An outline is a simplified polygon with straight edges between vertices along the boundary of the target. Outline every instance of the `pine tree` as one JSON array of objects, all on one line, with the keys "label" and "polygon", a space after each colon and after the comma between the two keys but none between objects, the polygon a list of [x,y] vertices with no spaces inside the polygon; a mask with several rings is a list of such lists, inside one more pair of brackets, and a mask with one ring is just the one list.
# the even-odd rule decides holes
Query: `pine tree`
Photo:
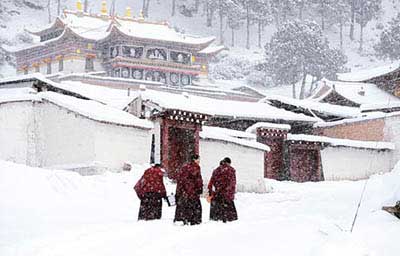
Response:
[{"label": "pine tree", "polygon": [[343,52],[343,43],[344,39],[343,34],[343,30],[345,25],[351,18],[351,7],[348,0],[337,0],[332,2],[332,13],[331,18],[334,24],[340,25],[339,26],[340,46],[340,48]]},{"label": "pine tree", "polygon": [[387,58],[393,60],[400,60],[400,12],[398,15],[389,22],[389,27],[382,32],[380,36],[380,40],[374,47],[375,50],[378,56],[382,58]]},{"label": "pine tree", "polygon": [[262,31],[263,31],[265,26],[271,23],[272,19],[271,14],[270,1],[268,0],[255,0],[252,6],[252,10],[254,14],[254,18],[252,19],[256,22],[258,29],[258,47],[261,48]]},{"label": "pine tree", "polygon": [[235,30],[239,29],[243,24],[243,19],[245,18],[245,14],[243,10],[239,5],[237,0],[233,1],[234,5],[231,6],[227,15],[227,24],[229,28],[231,31],[231,46],[234,47],[235,45]]},{"label": "pine tree", "polygon": [[363,49],[363,43],[364,29],[365,27],[368,23],[370,21],[377,16],[380,10],[381,10],[382,0],[357,0],[356,5],[356,20],[357,22],[360,26],[360,40],[359,51],[361,52]]},{"label": "pine tree", "polygon": [[327,39],[323,37],[321,29],[319,25],[313,22],[307,21],[302,22],[297,20],[285,22],[272,37],[270,43],[266,44],[267,66],[267,72],[271,77],[273,82],[280,85],[287,84],[291,84],[293,91],[293,97],[296,97],[295,84],[302,79],[302,84],[300,92],[300,98],[304,98],[305,90],[305,80],[308,74],[319,79],[323,77],[334,78],[337,71],[341,70],[346,62],[345,56],[339,51],[334,49],[330,49]]}]

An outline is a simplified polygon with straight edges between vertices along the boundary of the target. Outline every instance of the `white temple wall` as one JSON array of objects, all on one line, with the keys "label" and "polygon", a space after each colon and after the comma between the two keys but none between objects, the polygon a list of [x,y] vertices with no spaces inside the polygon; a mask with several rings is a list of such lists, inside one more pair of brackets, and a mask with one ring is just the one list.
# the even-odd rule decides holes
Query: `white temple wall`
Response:
[{"label": "white temple wall", "polygon": [[90,164],[95,160],[94,147],[94,137],[93,133],[94,127],[93,122],[73,112],[55,105],[49,102],[42,104],[41,108],[36,110],[40,113],[40,122],[42,126],[40,130],[40,138],[36,143],[41,146],[39,158],[41,163],[40,166],[46,167],[53,166],[69,166],[86,164]]},{"label": "white temple wall", "polygon": [[385,141],[389,141],[395,144],[395,149],[393,152],[393,167],[399,160],[400,162],[400,116],[391,116],[393,117],[389,117],[385,118],[384,133],[384,139]]},{"label": "white temple wall", "polygon": [[126,127],[115,125],[111,125],[97,122],[94,124],[95,148],[95,161],[102,166],[113,169],[121,170],[125,162],[128,162],[138,164],[146,164],[150,163],[151,145],[151,141],[152,131],[131,127]]},{"label": "white temple wall", "polygon": [[68,60],[64,60],[64,69],[63,73],[84,73],[85,71],[85,59],[66,59]]},{"label": "white temple wall", "polygon": [[264,151],[239,145],[237,144],[214,140],[200,139],[200,162],[202,175],[205,186],[207,186],[213,170],[219,166],[219,162],[225,157],[230,157],[232,161],[232,166],[236,169],[237,191],[242,192],[256,192],[261,193],[266,192],[266,189],[264,181]]},{"label": "white temple wall", "polygon": [[27,164],[28,160],[28,137],[33,135],[32,119],[33,113],[33,103],[29,101],[25,101],[23,102],[17,102],[0,104],[0,159],[23,164]]},{"label": "white temple wall", "polygon": [[114,170],[121,170],[125,162],[143,164],[150,162],[151,140],[152,131],[133,127],[126,127],[114,124],[108,124],[92,120],[76,113],[48,102],[38,102],[24,101],[24,102],[0,104],[0,159],[25,164],[32,166],[64,168],[71,169],[78,168],[83,166]]},{"label": "white temple wall", "polygon": [[321,157],[324,176],[325,180],[355,180],[364,179],[374,174],[387,172],[391,171],[393,165],[392,160],[393,152],[388,150],[384,151],[381,151],[369,149],[365,149],[341,147],[327,147],[321,151]]}]

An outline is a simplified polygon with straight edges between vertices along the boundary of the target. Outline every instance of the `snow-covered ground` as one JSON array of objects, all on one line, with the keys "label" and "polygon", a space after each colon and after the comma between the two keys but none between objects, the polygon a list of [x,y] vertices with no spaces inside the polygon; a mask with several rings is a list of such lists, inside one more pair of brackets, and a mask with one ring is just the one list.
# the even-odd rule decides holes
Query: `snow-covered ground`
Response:
[{"label": "snow-covered ground", "polygon": [[[73,172],[33,168],[8,162],[0,161],[0,256],[15,255],[147,255],[292,255],[399,255],[400,221],[393,216],[380,210],[383,205],[389,205],[400,199],[400,166],[389,174],[372,176],[368,181],[353,234],[349,232],[357,206],[365,181],[352,182],[348,181],[336,182],[303,183],[281,182],[265,180],[270,192],[265,194],[237,193],[236,202],[240,221],[227,224],[208,221],[209,204],[202,198],[203,212],[203,224],[196,226],[181,226],[172,224],[174,207],[168,207],[164,204],[162,220],[138,223],[137,218],[139,202],[132,188],[146,166],[135,166],[131,172],[117,173],[109,173],[93,176],[82,176]],[[173,192],[173,185],[168,183],[167,188],[168,192]]]}]

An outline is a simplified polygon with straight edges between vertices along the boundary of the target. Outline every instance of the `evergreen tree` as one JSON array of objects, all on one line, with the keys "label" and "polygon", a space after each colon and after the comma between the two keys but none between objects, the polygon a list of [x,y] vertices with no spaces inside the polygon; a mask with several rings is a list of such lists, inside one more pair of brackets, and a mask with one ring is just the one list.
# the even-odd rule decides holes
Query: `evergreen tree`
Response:
[{"label": "evergreen tree", "polygon": [[364,38],[363,40],[364,30],[365,26],[374,18],[376,18],[380,10],[381,10],[382,0],[357,0],[356,5],[356,19],[357,23],[360,25],[360,40],[359,51],[361,52],[363,49],[363,44]]},{"label": "evergreen tree", "polygon": [[235,30],[238,30],[243,24],[243,19],[245,18],[245,14],[243,10],[239,5],[237,0],[236,0],[232,2],[236,4],[232,5],[228,13],[227,20],[227,24],[229,28],[231,31],[231,46],[234,47],[235,45]]},{"label": "evergreen tree", "polygon": [[339,51],[334,49],[330,49],[327,39],[323,37],[321,29],[319,25],[313,22],[307,21],[302,22],[297,20],[285,22],[272,37],[270,43],[266,44],[267,66],[267,72],[271,77],[274,83],[282,85],[291,83],[293,91],[293,97],[296,97],[295,84],[302,79],[302,84],[300,92],[300,98],[304,98],[306,77],[310,75],[319,79],[323,77],[334,78],[336,72],[342,69],[346,61],[345,56]]},{"label": "evergreen tree", "polygon": [[258,29],[258,47],[261,48],[261,44],[262,34],[263,31],[265,26],[271,23],[272,19],[271,15],[270,0],[255,0],[252,6],[252,10],[254,14],[254,18],[253,19],[257,25]]},{"label": "evergreen tree", "polygon": [[332,2],[332,19],[333,23],[338,25],[339,27],[340,45],[340,49],[343,50],[343,43],[344,39],[343,34],[343,30],[345,25],[351,18],[351,7],[348,0],[337,0]]},{"label": "evergreen tree", "polygon": [[400,13],[398,13],[398,15],[389,22],[389,27],[384,30],[381,34],[380,36],[380,40],[374,47],[378,56],[383,58],[387,58],[393,60],[399,60],[400,58]]}]

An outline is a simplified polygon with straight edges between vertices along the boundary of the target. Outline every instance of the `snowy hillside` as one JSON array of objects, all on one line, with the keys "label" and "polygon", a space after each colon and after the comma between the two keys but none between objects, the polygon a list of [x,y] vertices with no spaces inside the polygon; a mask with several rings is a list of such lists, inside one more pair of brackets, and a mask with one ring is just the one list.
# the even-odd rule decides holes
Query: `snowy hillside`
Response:
[{"label": "snowy hillside", "polygon": [[[33,168],[0,161],[0,256],[33,255],[148,255],[258,255],[262,254],[275,255],[344,255],[359,256],[363,255],[396,256],[400,248],[397,239],[400,235],[399,219],[379,209],[384,205],[393,204],[400,196],[400,165],[390,174],[373,176],[368,182],[359,214],[353,233],[349,232],[357,206],[365,181],[352,182],[348,181],[336,182],[304,183],[281,182],[266,180],[271,193],[263,194],[238,193],[236,201],[240,221],[229,224],[217,223],[208,221],[209,204],[202,198],[203,212],[203,224],[198,226],[179,226],[172,223],[174,207],[167,208],[164,202],[163,218],[158,221],[136,222],[139,202],[132,188],[145,166],[134,166],[133,171],[122,173],[110,173],[94,176],[82,176],[73,172]],[[166,192],[174,192],[174,187],[168,183]]]},{"label": "snowy hillside", "polygon": [[[40,28],[56,17],[59,9],[76,9],[76,0],[61,1],[51,0],[40,0],[36,1],[26,0],[3,0],[0,4],[0,43],[8,45],[19,45],[30,43],[32,39],[24,32],[24,28]],[[219,30],[220,26],[216,10],[212,28],[206,26],[205,9],[205,1],[175,0],[151,0],[149,4],[148,14],[150,20],[168,20],[171,25],[185,31],[185,33],[200,35],[215,35],[219,39]],[[377,18],[368,23],[364,30],[365,49],[362,54],[358,54],[359,34],[359,26],[355,25],[355,40],[351,42],[348,36],[349,25],[345,24],[344,31],[345,35],[344,50],[349,59],[348,66],[352,70],[380,65],[385,62],[377,60],[372,47],[377,41],[379,35],[383,28],[400,10],[400,3],[396,0],[382,0],[382,10]],[[221,78],[219,70],[226,68],[226,63],[235,63],[240,65],[232,65],[227,69],[228,75],[222,78],[226,79],[234,73],[239,73],[239,78],[243,72],[247,77],[249,72],[246,68],[253,69],[257,61],[264,59],[264,49],[257,47],[258,36],[256,23],[250,25],[251,50],[244,49],[229,51],[221,56],[221,62],[217,61],[211,72],[217,72],[216,78]],[[132,13],[137,16],[143,7],[142,1],[119,0],[115,2],[117,11],[121,16],[128,5],[132,7]],[[337,26],[330,26],[325,29],[325,34],[330,41],[332,46],[339,47],[339,32]],[[246,44],[246,26],[244,24],[236,31],[235,48],[244,48]],[[0,51],[0,67],[0,75],[5,76],[13,75],[14,71]],[[265,27],[261,38],[262,46],[268,41],[275,30],[275,25],[271,24]],[[231,32],[224,20],[223,27],[224,44],[231,48]],[[88,1],[88,12],[99,12],[100,6],[100,1]],[[193,2],[200,2],[199,9],[196,13],[188,13],[184,11],[193,7]],[[172,16],[172,2],[176,3],[175,15]],[[249,76],[258,76],[257,72]],[[108,8],[112,1],[108,0]],[[241,69],[244,64],[245,70]],[[318,23],[318,18],[314,17]],[[252,63],[249,67],[248,62]],[[50,2],[50,8],[47,7]]]}]

